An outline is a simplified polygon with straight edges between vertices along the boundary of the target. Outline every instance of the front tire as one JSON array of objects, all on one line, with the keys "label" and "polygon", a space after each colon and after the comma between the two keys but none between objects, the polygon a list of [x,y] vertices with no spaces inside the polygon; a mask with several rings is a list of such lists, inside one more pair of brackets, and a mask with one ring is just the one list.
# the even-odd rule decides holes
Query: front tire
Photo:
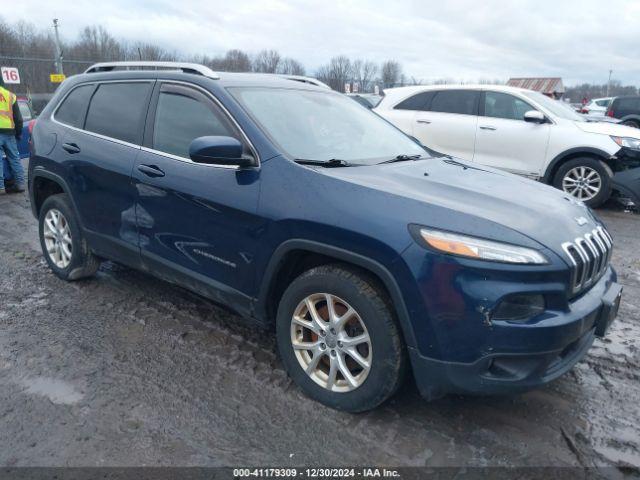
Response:
[{"label": "front tire", "polygon": [[296,384],[310,397],[332,408],[352,412],[361,412],[375,408],[393,395],[403,381],[407,363],[405,348],[388,296],[374,279],[365,272],[339,265],[326,265],[311,269],[294,280],[284,292],[278,308],[276,325],[278,346],[285,369]]},{"label": "front tire", "polygon": [[75,211],[67,195],[63,193],[50,196],[44,201],[39,214],[39,235],[43,254],[50,268],[59,278],[69,281],[76,280],[94,275],[99,267],[100,261],[90,250],[80,228]]},{"label": "front tire", "polygon": [[594,158],[585,157],[570,160],[561,165],[554,177],[553,186],[582,201],[588,206],[594,208],[599,206],[609,199],[612,189],[612,181],[613,173],[609,167],[603,162]]}]

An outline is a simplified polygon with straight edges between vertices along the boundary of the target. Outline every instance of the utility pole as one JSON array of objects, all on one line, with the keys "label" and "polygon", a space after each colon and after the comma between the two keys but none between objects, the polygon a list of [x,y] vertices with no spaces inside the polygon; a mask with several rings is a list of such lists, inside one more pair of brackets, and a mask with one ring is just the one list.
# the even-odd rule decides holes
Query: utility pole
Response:
[{"label": "utility pole", "polygon": [[612,71],[610,68],[609,72],[609,76],[607,86],[606,96],[609,97],[610,93],[610,87],[611,81]]},{"label": "utility pole", "polygon": [[63,74],[63,62],[62,64],[63,56],[59,38],[58,27],[58,19],[53,19],[53,26],[55,33],[56,58],[55,63],[56,69],[56,73]]}]

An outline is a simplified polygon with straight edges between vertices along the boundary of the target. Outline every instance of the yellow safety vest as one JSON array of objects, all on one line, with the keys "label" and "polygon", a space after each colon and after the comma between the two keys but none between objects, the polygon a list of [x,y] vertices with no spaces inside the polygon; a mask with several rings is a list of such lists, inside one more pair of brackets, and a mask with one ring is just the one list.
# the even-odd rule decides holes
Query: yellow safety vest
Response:
[{"label": "yellow safety vest", "polygon": [[13,106],[17,100],[17,97],[13,93],[6,89],[0,86],[0,129],[14,129],[15,127],[14,119],[13,114]]}]

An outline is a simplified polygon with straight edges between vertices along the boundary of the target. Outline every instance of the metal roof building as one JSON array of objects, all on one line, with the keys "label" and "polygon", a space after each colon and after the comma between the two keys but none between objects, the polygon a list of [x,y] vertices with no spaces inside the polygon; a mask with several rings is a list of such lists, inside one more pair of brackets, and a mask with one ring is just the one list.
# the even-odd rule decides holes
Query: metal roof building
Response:
[{"label": "metal roof building", "polygon": [[540,78],[510,78],[507,83],[508,86],[523,88],[540,92],[546,95],[557,99],[562,97],[565,92],[565,89],[561,78],[557,77],[548,77],[546,78],[542,77]]}]

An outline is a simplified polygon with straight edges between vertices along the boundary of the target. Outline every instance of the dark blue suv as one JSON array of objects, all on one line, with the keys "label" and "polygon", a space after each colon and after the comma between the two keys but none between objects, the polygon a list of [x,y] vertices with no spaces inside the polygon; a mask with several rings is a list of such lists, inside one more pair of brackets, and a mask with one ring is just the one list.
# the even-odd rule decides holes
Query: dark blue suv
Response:
[{"label": "dark blue suv", "polygon": [[423,396],[433,399],[446,393],[511,393],[544,384],[567,372],[588,350],[596,336],[602,336],[616,314],[622,292],[610,263],[613,239],[589,209],[566,194],[530,180],[434,154],[347,97],[301,79],[255,74],[217,74],[197,64],[145,63],[101,63],[64,82],[35,125],[29,171],[30,198],[46,260],[55,274],[69,281],[93,275],[104,258],[139,269],[193,291],[275,329],[282,361],[293,380],[311,397],[334,408],[359,412],[376,406],[392,395],[410,369]]}]

